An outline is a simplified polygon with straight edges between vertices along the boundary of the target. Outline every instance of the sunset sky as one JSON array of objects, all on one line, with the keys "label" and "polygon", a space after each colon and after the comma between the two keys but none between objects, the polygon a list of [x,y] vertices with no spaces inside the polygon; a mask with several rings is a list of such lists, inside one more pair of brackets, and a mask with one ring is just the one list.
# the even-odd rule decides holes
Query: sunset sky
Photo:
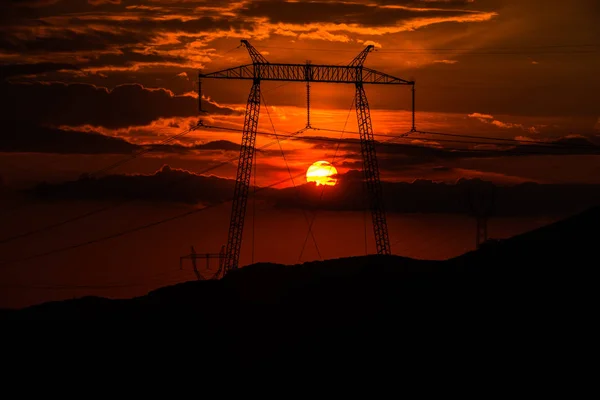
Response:
[{"label": "sunset sky", "polygon": [[[378,49],[367,58],[366,66],[417,83],[417,126],[420,130],[524,140],[553,141],[586,138],[594,143],[600,131],[599,89],[600,51],[598,23],[600,7],[595,0],[561,1],[443,0],[351,1],[262,1],[124,0],[120,1],[26,0],[2,2],[2,38],[0,42],[0,76],[6,104],[1,111],[5,129],[20,138],[4,138],[3,148],[20,153],[6,155],[6,161],[38,172],[1,170],[5,184],[25,179],[78,177],[83,161],[77,156],[54,159],[55,148],[38,143],[42,127],[53,127],[58,141],[66,131],[61,153],[81,153],[89,135],[80,136],[81,146],[70,150],[73,134],[94,132],[139,144],[156,143],[198,121],[196,90],[198,69],[208,72],[251,62],[245,49],[239,47],[239,39],[248,39],[271,62],[346,64],[370,42]],[[451,182],[462,176],[487,178],[508,182],[527,181],[560,182],[596,180],[586,163],[575,162],[569,157],[555,157],[553,163],[565,163],[557,176],[537,157],[512,163],[476,159],[426,160],[414,156],[410,162],[403,160],[401,169],[382,159],[382,176],[388,180],[439,179]],[[262,107],[260,131],[273,132],[267,109],[277,133],[291,133],[305,125],[305,85],[266,82],[262,86],[268,108]],[[312,126],[342,131],[348,118],[344,139],[356,138],[356,116],[350,109],[354,91],[352,85],[312,84]],[[203,93],[207,99],[205,121],[214,125],[241,128],[249,81],[204,80]],[[410,88],[371,86],[367,90],[376,134],[400,134],[410,129]],[[163,164],[199,171],[214,162],[230,159],[228,143],[220,142],[224,148],[215,145],[182,154],[156,154],[125,166],[121,172],[154,172]],[[293,172],[299,173],[316,160],[334,161],[342,174],[356,165],[351,146],[342,146],[336,154],[334,144],[288,141],[282,144]],[[287,173],[277,144],[258,156],[258,184],[267,184]],[[493,145],[447,142],[448,138],[414,134],[395,143],[454,148],[496,149],[497,141]],[[183,145],[204,144],[221,139],[239,144],[240,133],[201,129],[181,139]],[[114,143],[95,142],[90,145],[98,156],[85,160],[91,170],[113,159]],[[221,177],[233,177],[235,165],[212,172]],[[339,138],[341,134],[309,131],[304,136],[329,136]],[[31,160],[23,151],[48,153]],[[259,137],[259,147],[273,138]]]},{"label": "sunset sky", "polygon": [[[306,1],[260,0],[5,0],[0,3],[0,85],[3,101],[0,110],[0,183],[4,204],[19,204],[23,192],[43,182],[67,189],[56,199],[98,202],[116,198],[166,201],[175,204],[224,200],[233,189],[241,132],[201,128],[159,147],[160,143],[196,124],[199,119],[212,126],[241,129],[251,81],[204,79],[202,85],[204,114],[198,114],[197,72],[211,72],[252,62],[240,40],[245,38],[271,62],[345,65],[369,44],[376,46],[364,66],[416,83],[417,130],[447,135],[416,133],[377,146],[382,180],[402,199],[401,184],[412,183],[416,194],[419,182],[454,184],[461,179],[479,178],[506,187],[533,181],[539,185],[600,184],[600,40],[600,3],[596,0],[337,0]],[[263,103],[261,108],[255,181],[258,186],[275,185],[282,193],[268,192],[264,195],[285,208],[298,199],[284,190],[307,183],[304,174],[315,161],[331,162],[341,176],[331,203],[346,206],[356,188],[351,184],[363,166],[359,152],[353,85],[313,83],[311,87],[311,124],[320,130],[308,130],[297,138],[278,141],[262,133],[292,134],[306,125],[306,88],[304,83],[262,82]],[[376,140],[383,143],[411,129],[411,95],[409,86],[366,85]],[[56,222],[41,208],[33,213],[10,214],[3,237]],[[77,181],[84,174],[102,170],[153,144],[152,151],[97,176],[117,175],[100,182]],[[182,175],[207,175],[184,189],[166,189],[160,184]],[[550,186],[530,199],[545,199],[565,191],[564,187]],[[436,187],[426,192],[439,199],[450,195],[446,187]],[[188,242],[170,252],[163,248],[165,259],[188,248]],[[28,253],[40,244],[25,242],[20,249]],[[216,252],[226,235],[223,230],[213,246]],[[225,211],[219,229],[225,229],[229,220]],[[45,187],[43,196],[55,196],[53,189]],[[413,206],[396,203],[399,212]],[[80,204],[77,209],[84,213],[90,208]],[[87,233],[112,231],[103,227]],[[146,209],[139,215],[154,215]]]}]

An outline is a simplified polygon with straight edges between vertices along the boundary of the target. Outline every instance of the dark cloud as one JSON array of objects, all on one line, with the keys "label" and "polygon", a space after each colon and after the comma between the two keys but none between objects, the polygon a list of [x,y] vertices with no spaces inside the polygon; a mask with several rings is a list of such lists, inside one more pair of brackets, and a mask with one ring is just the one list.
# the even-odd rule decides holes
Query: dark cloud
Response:
[{"label": "dark cloud", "polygon": [[[244,20],[234,20],[223,17],[217,8],[227,7],[228,1],[210,2],[202,1],[154,2],[150,4],[143,0],[123,0],[119,2],[97,2],[93,4],[82,0],[61,0],[52,2],[47,2],[46,6],[35,6],[31,4],[18,7],[14,6],[14,2],[2,2],[0,9],[11,16],[12,21],[7,19],[8,23],[15,26],[24,22],[28,25],[37,23],[41,20],[53,22],[51,18],[64,17],[62,21],[65,25],[78,26],[88,26],[92,20],[97,25],[112,26],[123,28],[151,28],[157,30],[179,30],[193,33],[195,29],[209,30],[214,29],[227,29],[245,24]],[[111,16],[119,16],[127,18],[106,18]],[[203,15],[197,17],[198,12]]]},{"label": "dark cloud", "polygon": [[[301,24],[315,22],[342,22],[348,24],[356,23],[363,26],[394,25],[399,22],[424,17],[458,17],[474,11],[454,9],[464,2],[428,1],[366,2],[358,3],[326,1],[281,2],[273,0],[246,3],[245,9],[229,9],[228,14],[223,11],[235,1],[156,1],[150,2],[139,0],[103,1],[58,0],[48,1],[7,2],[0,6],[0,12],[3,26],[0,30],[0,51],[20,56],[21,64],[24,58],[31,57],[46,61],[49,54],[56,54],[55,60],[65,61],[72,54],[78,54],[76,66],[83,69],[97,67],[111,68],[134,67],[140,63],[149,63],[186,66],[195,65],[199,61],[184,51],[192,40],[207,41],[213,32],[255,32],[248,35],[269,35],[270,31],[258,27],[256,17],[267,17],[274,21],[287,21]],[[194,50],[206,56],[207,62],[216,51],[208,47]],[[383,8],[391,5],[402,5],[416,8]],[[176,57],[167,53],[171,50],[178,50]],[[149,49],[165,53],[148,54]]]},{"label": "dark cloud", "polygon": [[422,8],[433,8],[456,7],[467,7],[472,5],[477,2],[470,0],[375,0],[371,2],[373,3],[381,5],[411,6]]},{"label": "dark cloud", "polygon": [[142,4],[142,1],[130,0],[123,0],[118,2],[106,1],[98,1],[98,2],[82,0],[3,0],[0,7],[3,11],[10,12],[13,17],[28,18],[40,18],[68,13],[101,12],[112,12],[124,10],[127,5]]},{"label": "dark cloud", "polygon": [[[286,23],[299,24],[315,22],[326,22],[340,24],[357,24],[366,26],[393,25],[402,21],[408,21],[418,18],[456,17],[471,14],[473,11],[463,10],[456,10],[408,8],[393,8],[383,7],[373,4],[364,4],[344,2],[281,2],[277,0],[250,1],[241,12],[242,15],[253,17],[267,17],[272,23]],[[426,2],[417,2],[421,5]]]},{"label": "dark cloud", "polygon": [[[195,68],[214,70],[248,62],[243,50],[228,52],[243,31],[259,49],[282,46],[267,57],[273,61],[293,60],[301,54],[288,52],[315,46],[314,56],[323,56],[323,63],[336,63],[344,57],[351,58],[348,47],[364,40],[375,40],[383,46],[380,52],[369,57],[369,66],[417,82],[417,111],[470,113],[476,110],[492,114],[539,116],[563,115],[597,119],[599,110],[593,94],[598,91],[600,80],[594,79],[599,59],[590,55],[565,54],[554,56],[545,53],[559,51],[566,44],[593,44],[598,2],[593,0],[570,2],[553,1],[545,12],[540,12],[537,2],[512,2],[505,0],[436,0],[394,0],[312,1],[284,2],[272,0],[246,2],[243,9],[224,9],[236,1],[150,1],[138,0],[104,1],[67,0],[47,1],[12,1],[0,2],[0,46],[18,66],[6,66],[11,76],[19,76],[24,64],[63,63],[82,69],[84,73],[53,72],[31,66],[29,71],[41,74],[37,79],[84,82],[111,88],[123,83],[136,82],[148,87],[167,87],[179,94],[189,92],[193,86],[192,80],[164,78],[186,70],[195,75]],[[368,101],[373,109],[405,109],[407,98],[374,87]],[[482,17],[481,24],[432,24],[426,29],[399,31],[409,27],[405,22],[424,17],[447,17],[451,20],[465,20],[464,16]],[[219,83],[223,90],[214,90],[212,97],[222,103],[239,103],[238,89],[229,89]],[[315,107],[339,108],[345,100],[333,90],[321,104],[315,95]],[[330,55],[317,39],[327,39],[328,35],[348,40],[347,44],[338,44]],[[328,22],[356,23],[359,27],[326,27],[316,24],[311,32],[304,32],[302,24]],[[268,23],[258,26],[254,16],[279,21],[297,21],[297,26],[283,28]],[[295,96],[274,94],[273,105],[299,104]],[[490,54],[486,48],[499,48],[516,54]],[[488,20],[481,10],[498,12],[496,16]],[[454,64],[435,64],[440,60],[458,61]],[[430,54],[422,49],[442,49],[439,53]],[[411,49],[417,54],[403,54],[400,49]],[[288,43],[295,35],[296,44]]]},{"label": "dark cloud", "polygon": [[[415,144],[407,141],[400,143],[388,143],[376,142],[375,146],[379,165],[382,170],[396,171],[405,169],[405,166],[449,160],[455,160],[469,158],[518,157],[537,155],[600,155],[600,145],[588,137],[578,136],[564,137],[549,141],[529,143],[523,142],[516,142],[507,146],[502,142],[491,143],[487,146],[458,144],[450,142],[442,145],[430,137],[423,140],[418,136],[414,136]],[[345,168],[362,168],[362,162],[360,148],[360,143],[358,139],[346,139],[339,147],[340,154],[345,153],[344,158],[349,159],[339,164]],[[317,142],[314,148],[327,148],[329,144],[322,146],[323,140],[332,140],[328,138],[307,136],[299,139],[310,142]],[[452,139],[446,137],[442,139]]]},{"label": "dark cloud", "polygon": [[[77,54],[76,61],[68,60],[81,68],[130,66],[140,63],[188,64],[192,61],[181,56],[168,55],[168,50],[181,49],[194,40],[184,35],[198,36],[218,31],[230,32],[254,28],[253,22],[238,18],[224,17],[220,12],[205,10],[198,12],[194,8],[207,6],[204,2],[154,2],[150,4],[144,1],[94,2],[64,0],[40,4],[36,2],[11,2],[0,4],[0,52],[18,55],[20,60],[33,56],[47,60],[46,54],[55,54],[55,60],[63,61],[71,54]],[[172,35],[168,41],[163,42],[165,33]],[[197,49],[198,54],[211,51]]]},{"label": "dark cloud", "polygon": [[157,151],[164,152],[168,152],[187,153],[191,151],[228,151],[239,152],[240,148],[239,144],[231,142],[227,140],[219,140],[213,141],[207,143],[190,146],[174,145],[150,145],[150,147]]},{"label": "dark cloud", "polygon": [[79,65],[81,68],[102,67],[116,67],[131,66],[142,63],[150,63],[167,64],[167,63],[182,64],[187,60],[184,57],[165,54],[161,54],[157,52],[147,52],[143,53],[136,51],[132,48],[121,48],[118,52],[87,56]]},{"label": "dark cloud", "polygon": [[[496,186],[488,181],[462,179],[453,184],[439,183],[426,180],[417,180],[413,182],[382,182],[386,208],[389,212],[408,213],[437,213],[472,214],[477,209],[489,209],[492,216],[549,215],[576,212],[600,203],[600,185],[558,184],[525,183],[511,186]],[[216,177],[197,175],[188,171],[175,169],[166,166],[152,175],[114,175],[96,179],[83,177],[76,181],[52,185],[43,183],[32,191],[37,197],[49,199],[64,198],[75,199],[131,199],[176,202],[214,204],[231,200],[235,181]],[[312,184],[300,185],[294,188],[259,190],[257,194],[261,200],[277,208],[294,208],[340,210],[363,210],[367,202],[361,171],[350,171],[346,174],[338,176],[338,185],[323,189]]]},{"label": "dark cloud", "polygon": [[3,0],[3,4],[12,7],[28,7],[32,8],[43,7],[55,4],[61,0]]},{"label": "dark cloud", "polygon": [[[204,16],[204,17],[188,19],[189,18],[175,17],[164,19],[145,17],[120,21],[115,19],[101,19],[96,22],[100,25],[111,27],[118,27],[122,29],[135,31],[162,32],[174,32],[194,34],[201,32],[224,30],[235,30],[245,28],[250,28],[255,25],[248,21],[241,19],[237,19]],[[75,26],[85,26],[89,24],[89,21],[81,18],[70,18],[67,24]]]},{"label": "dark cloud", "polygon": [[[476,179],[461,179],[455,184],[438,183],[427,180],[417,180],[411,183],[405,182],[382,182],[386,208],[389,212],[408,213],[437,213],[470,214],[475,212],[475,206],[479,209],[489,208],[492,216],[515,216],[550,215],[576,212],[600,203],[600,185],[549,184],[526,183],[510,186],[498,186]],[[273,194],[276,198],[274,205],[281,208],[298,208],[340,210],[363,210],[367,202],[361,171],[352,171],[339,177],[339,184],[333,188],[326,187],[321,197],[322,188],[309,184],[301,186],[297,192],[294,188],[283,189]],[[482,204],[476,199],[482,199],[487,204]]]},{"label": "dark cloud", "polygon": [[29,123],[17,121],[4,123],[0,132],[0,152],[72,154],[131,154],[144,150],[149,150],[155,153],[186,153],[206,151],[215,151],[219,152],[228,151],[239,152],[240,145],[226,140],[219,140],[197,145],[185,146],[177,144],[147,145],[142,146],[131,143],[121,138],[108,136],[95,132],[84,132],[73,130],[66,130],[36,125]]},{"label": "dark cloud", "polygon": [[557,139],[552,142],[553,143],[560,144],[568,146],[576,146],[582,149],[587,149],[596,147],[598,143],[598,138],[594,141],[592,138],[576,135],[572,135],[574,136],[569,136]]},{"label": "dark cloud", "polygon": [[233,193],[234,181],[213,176],[197,175],[188,171],[165,166],[154,174],[148,175],[112,175],[99,178],[91,178],[84,176],[77,180],[60,184],[40,184],[31,191],[39,198],[48,199],[137,199],[149,201],[159,201],[212,204],[229,200]]},{"label": "dark cloud", "polygon": [[15,25],[26,19],[32,20],[38,17],[38,14],[37,10],[56,3],[59,1],[47,0],[3,0],[0,4],[0,21],[5,25]]},{"label": "dark cloud", "polygon": [[217,140],[219,141],[214,141],[203,144],[193,146],[194,149],[201,150],[213,150],[236,151],[240,151],[240,145],[226,140]]},{"label": "dark cloud", "polygon": [[[88,125],[112,128],[146,125],[159,118],[180,117],[192,117],[198,115],[197,99],[189,96],[178,96],[164,89],[149,89],[137,84],[120,85],[111,90],[101,87],[85,84],[45,83],[25,83],[17,84],[7,83],[0,86],[7,103],[0,111],[1,120],[35,122],[48,125],[68,125],[73,126]],[[230,115],[238,112],[231,109],[214,105],[206,102],[203,107],[209,113]]]},{"label": "dark cloud", "polygon": [[93,30],[79,31],[67,27],[50,35],[39,37],[35,35],[30,35],[24,39],[21,34],[6,32],[0,38],[0,49],[6,52],[23,54],[24,53],[70,53],[86,51],[115,50],[121,46],[132,46],[147,42],[156,35],[151,32],[129,31],[109,31]]},{"label": "dark cloud", "polygon": [[90,132],[68,131],[52,128],[38,126],[23,122],[23,123],[4,123],[0,133],[0,152],[28,152],[70,154],[131,154],[139,147],[122,139],[107,136],[97,133]]},{"label": "dark cloud", "polygon": [[534,154],[555,155],[581,155],[590,154],[592,155],[600,153],[600,146],[590,138],[576,135],[574,136],[569,136],[546,142],[535,144],[530,144],[524,143],[517,146],[513,149],[509,149],[507,152],[511,151],[517,154],[525,154],[530,155]]},{"label": "dark cloud", "polygon": [[16,64],[0,65],[0,81],[11,77],[27,75],[35,75],[50,72],[54,72],[66,70],[72,70],[70,71],[78,70],[78,67],[72,64],[45,62],[47,63],[21,64]]}]

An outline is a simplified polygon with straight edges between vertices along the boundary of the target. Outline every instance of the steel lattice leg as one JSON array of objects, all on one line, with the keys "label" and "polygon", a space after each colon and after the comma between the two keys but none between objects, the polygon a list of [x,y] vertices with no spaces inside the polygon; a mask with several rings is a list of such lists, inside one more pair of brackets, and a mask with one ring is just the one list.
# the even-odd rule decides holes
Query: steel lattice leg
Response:
[{"label": "steel lattice leg", "polygon": [[358,125],[360,136],[363,167],[368,193],[369,201],[372,217],[377,253],[387,255],[391,254],[391,250],[382,191],[379,172],[369,106],[364,89],[362,84],[358,83],[356,86],[356,106]]},{"label": "steel lattice leg", "polygon": [[227,272],[232,269],[237,269],[241,250],[244,222],[252,169],[253,158],[255,151],[256,134],[257,130],[260,108],[260,80],[255,80],[248,98],[241,146],[236,178],[226,252],[224,270]]}]

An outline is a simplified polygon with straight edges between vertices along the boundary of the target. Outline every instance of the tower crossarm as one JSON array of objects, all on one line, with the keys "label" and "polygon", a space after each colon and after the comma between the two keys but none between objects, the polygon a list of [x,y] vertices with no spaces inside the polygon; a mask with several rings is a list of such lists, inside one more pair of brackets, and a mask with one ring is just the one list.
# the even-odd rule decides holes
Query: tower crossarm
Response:
[{"label": "tower crossarm", "polygon": [[268,64],[248,64],[204,74],[200,74],[200,78],[229,79],[235,79],[250,80],[259,79],[263,81],[314,82],[355,84],[359,83],[368,84],[414,85],[414,82],[406,80],[365,67],[359,68],[352,66],[320,65],[310,64],[294,64],[270,63]]}]

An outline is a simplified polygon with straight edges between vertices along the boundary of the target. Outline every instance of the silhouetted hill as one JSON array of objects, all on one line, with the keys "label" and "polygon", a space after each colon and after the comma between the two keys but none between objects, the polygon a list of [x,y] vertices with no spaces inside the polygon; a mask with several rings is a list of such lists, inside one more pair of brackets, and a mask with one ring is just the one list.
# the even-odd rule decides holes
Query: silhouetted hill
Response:
[{"label": "silhouetted hill", "polygon": [[445,261],[424,261],[395,256],[371,256],[343,258],[288,266],[273,264],[256,264],[232,272],[220,281],[189,282],[158,289],[138,298],[123,300],[115,300],[93,297],[41,304],[20,310],[4,310],[1,315],[5,321],[30,320],[71,320],[128,321],[141,319],[194,321],[199,327],[192,332],[195,339],[206,341],[214,346],[205,350],[242,359],[316,355],[325,344],[337,343],[338,351],[345,352],[348,344],[359,354],[383,350],[391,332],[419,329],[440,338],[460,329],[492,330],[504,340],[514,340],[514,333],[535,332],[541,342],[551,328],[552,334],[585,335],[592,323],[596,308],[593,298],[596,289],[598,260],[596,228],[600,222],[600,208],[594,208],[570,218],[510,239],[488,243],[479,250]]}]

